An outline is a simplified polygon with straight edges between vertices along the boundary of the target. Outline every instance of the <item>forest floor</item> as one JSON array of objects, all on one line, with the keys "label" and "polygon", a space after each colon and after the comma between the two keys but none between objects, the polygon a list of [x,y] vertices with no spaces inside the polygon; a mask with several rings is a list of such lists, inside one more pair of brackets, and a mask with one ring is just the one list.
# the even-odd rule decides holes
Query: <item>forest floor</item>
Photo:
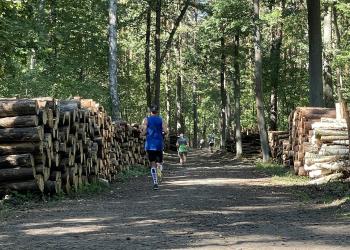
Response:
[{"label": "forest floor", "polygon": [[254,162],[248,160],[240,161],[234,160],[227,155],[218,153],[210,154],[205,150],[191,152],[188,164],[183,167],[179,165],[175,154],[167,155],[165,165],[165,179],[157,191],[152,190],[151,180],[149,176],[142,176],[123,183],[115,183],[106,191],[90,196],[72,199],[64,198],[55,202],[50,202],[24,209],[16,209],[0,220],[0,249],[288,249],[350,249],[350,220],[348,204],[327,203],[306,199],[303,190],[305,186],[276,184],[271,177],[260,171],[254,166]]}]

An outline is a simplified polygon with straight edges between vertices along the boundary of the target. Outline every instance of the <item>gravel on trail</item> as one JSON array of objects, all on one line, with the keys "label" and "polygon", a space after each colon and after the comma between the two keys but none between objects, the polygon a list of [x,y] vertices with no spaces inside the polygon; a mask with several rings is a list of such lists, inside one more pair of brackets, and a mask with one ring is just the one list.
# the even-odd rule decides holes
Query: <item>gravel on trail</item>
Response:
[{"label": "gravel on trail", "polygon": [[168,154],[164,165],[165,177],[158,191],[153,191],[150,176],[139,177],[124,183],[114,183],[110,190],[87,198],[75,199],[64,199],[52,205],[34,207],[23,211],[13,211],[10,216],[0,223],[0,249],[260,249],[350,249],[350,219],[338,216],[334,207],[310,203],[304,203],[296,197],[290,187],[273,185],[270,178],[258,172],[251,161],[240,161],[232,159],[229,155],[217,153],[211,154],[206,150],[190,152],[188,163],[184,166],[178,165],[176,154]]}]

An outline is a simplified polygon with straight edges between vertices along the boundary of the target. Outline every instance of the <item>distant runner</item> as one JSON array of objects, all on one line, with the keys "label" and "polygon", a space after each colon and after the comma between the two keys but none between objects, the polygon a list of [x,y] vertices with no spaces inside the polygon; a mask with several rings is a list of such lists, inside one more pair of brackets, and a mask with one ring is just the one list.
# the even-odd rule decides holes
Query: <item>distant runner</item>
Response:
[{"label": "distant runner", "polygon": [[180,160],[180,164],[183,165],[186,163],[187,154],[188,150],[188,143],[187,138],[185,138],[183,133],[181,133],[177,141],[176,145],[178,148],[178,153]]},{"label": "distant runner", "polygon": [[209,136],[208,140],[210,152],[213,153],[214,141],[215,143],[214,135],[213,134],[209,135]]}]

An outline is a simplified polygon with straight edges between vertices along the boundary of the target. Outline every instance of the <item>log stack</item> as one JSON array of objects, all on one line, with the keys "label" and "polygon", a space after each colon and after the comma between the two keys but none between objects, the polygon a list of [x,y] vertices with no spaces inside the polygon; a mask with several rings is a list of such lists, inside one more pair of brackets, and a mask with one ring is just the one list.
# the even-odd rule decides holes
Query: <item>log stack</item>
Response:
[{"label": "log stack", "polygon": [[[260,138],[259,134],[253,133],[250,134],[246,133],[242,133],[242,150],[243,154],[248,156],[253,155],[258,155],[261,153],[261,149]],[[236,152],[236,143],[234,139],[235,138],[231,138],[226,141],[226,150],[235,154]]]},{"label": "log stack", "polygon": [[285,147],[287,147],[287,153],[284,154],[284,158],[286,159],[285,163],[290,165],[294,167],[295,173],[299,175],[308,175],[304,168],[305,156],[305,152],[311,152],[314,150],[316,150],[311,142],[312,134],[312,124],[321,120],[321,118],[336,118],[336,113],[335,109],[324,108],[310,107],[299,107],[290,115],[289,126],[289,145]]},{"label": "log stack", "polygon": [[349,143],[346,119],[341,119],[321,118],[321,120],[312,124],[312,131],[311,146],[313,150],[306,153],[305,156],[305,163],[304,168],[308,173],[309,176],[314,179],[312,183],[320,184],[328,181],[332,179],[337,179],[349,175],[350,170],[349,151]]},{"label": "log stack", "polygon": [[46,154],[44,150],[45,136],[44,127],[47,123],[47,117],[45,109],[40,109],[38,102],[34,100],[25,99],[21,100],[11,99],[2,99],[0,102],[0,189],[9,189],[17,191],[30,190],[44,191],[44,175],[39,171],[42,170],[48,175],[48,171],[44,170],[41,165],[36,163],[38,156]]},{"label": "log stack", "polygon": [[110,181],[116,178],[118,172],[132,165],[138,164],[147,165],[143,148],[144,139],[141,135],[139,125],[130,125],[124,122],[114,123],[108,115],[102,106],[90,99],[83,99],[79,97],[69,100],[57,100],[49,98],[23,99],[0,99],[0,191],[4,193],[11,190],[24,191],[36,190],[42,192],[59,193],[62,189],[66,192],[76,189],[89,182],[102,178]]},{"label": "log stack", "polygon": [[284,153],[287,149],[289,137],[289,132],[287,131],[269,131],[268,134],[269,143],[271,155],[273,159],[275,159],[278,163],[282,164],[284,160]]}]

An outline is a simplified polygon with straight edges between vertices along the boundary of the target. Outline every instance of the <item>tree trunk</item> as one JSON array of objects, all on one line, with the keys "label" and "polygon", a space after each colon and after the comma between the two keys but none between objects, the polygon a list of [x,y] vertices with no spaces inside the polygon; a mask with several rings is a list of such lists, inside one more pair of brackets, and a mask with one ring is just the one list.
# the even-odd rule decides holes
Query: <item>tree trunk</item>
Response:
[{"label": "tree trunk", "polygon": [[[277,130],[278,112],[278,94],[279,78],[279,74],[281,58],[280,56],[281,52],[281,48],[283,35],[282,31],[283,27],[283,23],[279,23],[276,27],[272,27],[272,44],[270,53],[271,61],[271,84],[272,88],[270,98],[270,130],[275,131]],[[281,5],[282,13],[284,12],[285,0],[281,0]]]},{"label": "tree trunk", "polygon": [[161,78],[160,80],[161,72],[161,46],[160,42],[161,28],[161,12],[162,0],[156,0],[156,20],[155,41],[155,63],[154,84],[154,96],[153,103],[159,107],[160,103],[160,90]]},{"label": "tree trunk", "polygon": [[322,44],[321,29],[320,6],[320,0],[307,0],[308,13],[309,35],[309,75],[310,79],[309,80],[310,88],[309,93],[310,97],[309,101],[311,106],[320,107],[324,106],[323,94],[322,71]]},{"label": "tree trunk", "polygon": [[183,95],[182,88],[183,77],[182,74],[182,59],[181,40],[180,36],[176,46],[177,54],[177,70],[176,91],[176,103],[177,113],[176,115],[177,133],[185,132],[185,125],[183,113],[183,98],[182,93]]},{"label": "tree trunk", "polygon": [[193,147],[196,148],[197,148],[198,144],[198,120],[197,101],[197,83],[195,78],[192,82],[192,102],[193,120]]},{"label": "tree trunk", "polygon": [[255,35],[254,33],[255,39],[254,43],[255,51],[255,94],[257,114],[257,120],[259,131],[262,151],[263,159],[264,163],[265,162],[269,161],[270,156],[269,155],[269,149],[268,140],[265,121],[264,112],[263,98],[262,81],[262,63],[261,40],[261,36],[259,24],[259,0],[253,0],[254,6]]},{"label": "tree trunk", "polygon": [[[338,19],[337,10],[334,2],[332,9],[333,9],[333,16],[334,26],[335,30],[336,38],[335,48],[338,49],[340,46],[341,37],[339,28],[338,23]],[[338,101],[340,103],[342,103],[343,100],[342,95],[342,86],[343,88],[342,79],[342,75],[341,68],[337,67],[336,70],[336,85],[337,89]]]},{"label": "tree trunk", "polygon": [[112,104],[112,120],[120,120],[120,108],[118,92],[117,87],[118,87],[117,78],[117,38],[116,19],[117,5],[116,0],[109,0],[109,10],[108,8],[109,14],[109,82],[110,96]]},{"label": "tree trunk", "polygon": [[151,9],[150,2],[147,10],[146,25],[146,35],[145,54],[145,65],[146,85],[146,91],[147,107],[151,107],[152,101],[152,95],[151,80],[150,61],[150,47],[151,27]]},{"label": "tree trunk", "polygon": [[235,110],[234,114],[235,118],[235,131],[236,151],[236,155],[239,159],[240,158],[242,154],[242,148],[241,127],[241,123],[240,119],[241,113],[240,99],[241,95],[240,82],[240,73],[239,58],[240,36],[240,31],[236,31],[238,32],[235,34],[234,47],[233,59],[234,69],[234,83],[233,81],[234,88]]},{"label": "tree trunk", "polygon": [[0,140],[2,143],[5,142],[35,142],[42,141],[44,138],[44,132],[43,128],[39,126],[40,127],[19,128],[12,128],[0,129]]},{"label": "tree trunk", "polygon": [[[165,90],[166,92],[166,123],[169,128],[169,131],[172,131],[171,124],[171,86],[171,79],[170,66],[170,62],[167,63],[166,78]],[[170,134],[166,135],[169,136],[169,135]]]},{"label": "tree trunk", "polygon": [[323,58],[324,58],[323,65],[323,78],[324,76],[323,83],[324,83],[323,87],[325,107],[333,108],[335,107],[335,103],[333,95],[333,84],[331,64],[332,51],[332,9],[330,5],[330,4],[325,3],[324,30],[323,35],[324,39],[324,43]]},{"label": "tree trunk", "polygon": [[226,124],[227,126],[226,118],[227,120],[227,113],[226,115],[227,107],[227,95],[225,80],[226,82],[225,76],[226,64],[225,43],[225,39],[223,35],[220,40],[221,40],[221,61],[220,80],[220,84],[221,104],[221,143],[220,147],[224,148],[226,144],[227,129]]}]

